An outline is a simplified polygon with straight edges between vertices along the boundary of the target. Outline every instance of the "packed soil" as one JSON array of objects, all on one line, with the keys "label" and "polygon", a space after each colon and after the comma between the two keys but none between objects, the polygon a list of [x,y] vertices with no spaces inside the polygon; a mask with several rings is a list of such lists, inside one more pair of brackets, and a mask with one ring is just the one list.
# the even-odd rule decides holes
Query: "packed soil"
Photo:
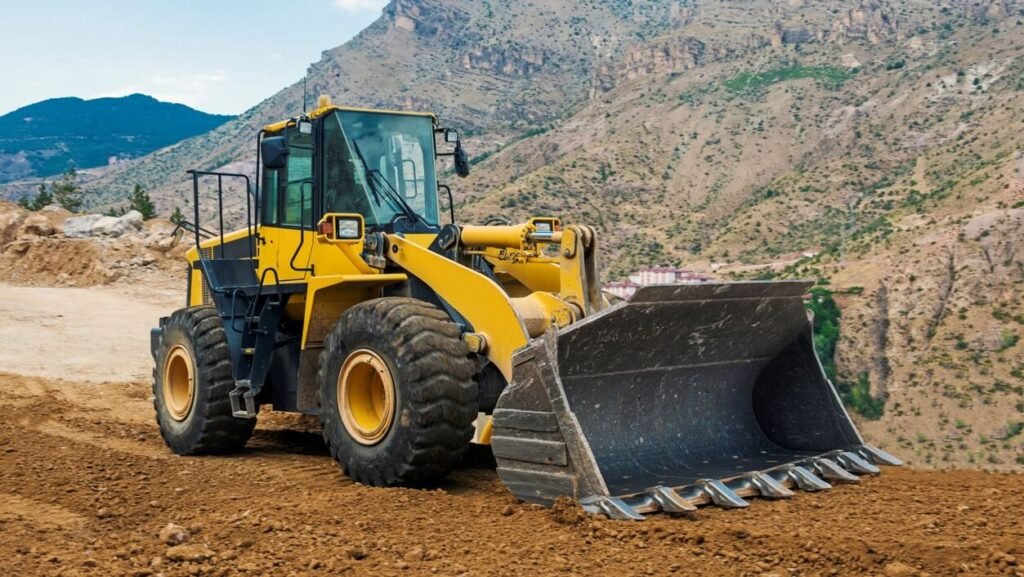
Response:
[{"label": "packed soil", "polygon": [[[439,486],[431,489],[375,489],[347,481],[327,454],[314,419],[265,412],[244,454],[194,458],[173,456],[163,444],[154,422],[150,386],[146,328],[161,308],[173,309],[177,294],[130,292],[127,287],[92,289],[89,297],[70,288],[36,292],[34,300],[17,287],[0,286],[4,299],[18,300],[24,318],[2,313],[4,347],[21,347],[3,359],[0,381],[0,575],[527,575],[776,575],[1024,575],[1024,476],[970,471],[937,472],[887,467],[881,476],[784,501],[755,500],[745,511],[706,507],[689,516],[652,515],[642,522],[613,521],[584,514],[568,501],[551,510],[519,502],[505,490],[484,457],[467,464]],[[41,321],[32,316],[66,301],[108,313],[86,318],[69,310]],[[60,363],[60,358],[91,352],[93,364]],[[96,368],[104,362],[111,367],[107,380]],[[145,344],[128,346],[124,331]]]}]

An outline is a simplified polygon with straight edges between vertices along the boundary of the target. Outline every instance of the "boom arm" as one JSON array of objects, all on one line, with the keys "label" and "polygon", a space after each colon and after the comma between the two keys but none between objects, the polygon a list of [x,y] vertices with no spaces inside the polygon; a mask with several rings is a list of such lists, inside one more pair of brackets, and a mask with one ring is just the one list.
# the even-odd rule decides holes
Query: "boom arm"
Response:
[{"label": "boom arm", "polygon": [[397,235],[387,235],[387,255],[390,260],[422,281],[451,306],[471,324],[475,334],[483,339],[478,346],[502,373],[507,382],[511,382],[513,353],[528,343],[527,331],[509,298],[500,286],[485,276],[473,270]]},{"label": "boom arm", "polygon": [[[512,381],[512,354],[552,326],[564,327],[606,308],[598,284],[594,231],[586,226],[570,226],[561,231],[557,219],[535,219],[520,225],[493,227],[466,226],[462,228],[459,243],[464,253],[481,255],[494,265],[496,271],[527,280],[523,285],[543,284],[547,290],[534,289],[527,295],[510,296],[504,287],[475,270],[396,235],[387,235],[386,254],[390,260],[425,283],[472,325],[473,349],[484,354],[496,365],[508,383]],[[543,246],[560,242],[558,256],[544,254]]]}]

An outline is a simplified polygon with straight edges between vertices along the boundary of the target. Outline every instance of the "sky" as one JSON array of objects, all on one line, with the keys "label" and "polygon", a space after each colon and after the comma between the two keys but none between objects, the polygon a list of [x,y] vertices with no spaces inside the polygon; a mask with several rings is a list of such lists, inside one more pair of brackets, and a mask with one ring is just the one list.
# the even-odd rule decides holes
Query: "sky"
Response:
[{"label": "sky", "polygon": [[238,114],[302,78],[310,64],[319,60],[322,51],[341,45],[378,18],[387,0],[106,0],[98,2],[77,0],[3,0],[3,30],[0,41],[0,115],[44,99],[68,96],[91,98],[143,93],[165,101],[182,103],[209,113]]}]

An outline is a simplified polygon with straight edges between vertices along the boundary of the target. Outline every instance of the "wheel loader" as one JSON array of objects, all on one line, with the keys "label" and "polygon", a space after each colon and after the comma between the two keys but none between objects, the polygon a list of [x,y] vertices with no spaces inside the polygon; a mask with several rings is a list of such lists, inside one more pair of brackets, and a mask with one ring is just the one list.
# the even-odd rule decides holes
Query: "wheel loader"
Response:
[{"label": "wheel loader", "polygon": [[[518,224],[476,225],[457,223],[445,174],[468,175],[469,163],[457,129],[442,126],[433,114],[336,106],[323,96],[314,110],[265,127],[257,134],[256,185],[244,174],[192,171],[195,246],[188,251],[186,306],[161,320],[151,334],[154,404],[160,431],[170,450],[183,455],[240,452],[252,433],[260,407],[319,416],[328,450],[348,477],[371,486],[428,485],[445,477],[463,458],[472,442],[490,446],[500,479],[519,499],[549,505],[561,497],[576,498],[588,512],[636,520],[651,512],[684,513],[702,504],[745,508],[748,497],[787,498],[797,490],[819,491],[900,462],[863,441],[814,355],[803,282],[721,282],[642,287],[629,300],[610,306],[600,289],[596,230],[543,215]],[[224,182],[239,181],[246,209],[245,228],[224,232]],[[216,186],[216,211],[201,211],[200,202]],[[215,231],[199,223],[203,215],[216,218]],[[439,172],[445,157],[453,157],[453,170]]]}]

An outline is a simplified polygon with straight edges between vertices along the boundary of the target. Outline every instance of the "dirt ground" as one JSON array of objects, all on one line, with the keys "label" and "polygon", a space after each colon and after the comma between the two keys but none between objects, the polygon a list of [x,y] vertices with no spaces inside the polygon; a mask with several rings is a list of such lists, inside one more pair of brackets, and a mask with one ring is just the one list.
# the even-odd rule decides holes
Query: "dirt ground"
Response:
[{"label": "dirt ground", "polygon": [[929,472],[890,467],[879,477],[818,494],[800,494],[788,501],[755,500],[747,510],[704,508],[689,517],[652,516],[640,523],[618,522],[583,515],[570,504],[552,511],[515,501],[487,466],[466,466],[435,490],[381,489],[360,486],[345,479],[326,453],[315,422],[295,416],[265,413],[247,450],[238,456],[193,458],[175,457],[163,446],[152,415],[147,332],[155,317],[177,306],[178,294],[170,287],[149,293],[125,284],[91,289],[32,289],[0,285],[0,547],[0,575],[499,575],[503,576],[590,575],[1024,575],[1024,476],[967,471]]}]

